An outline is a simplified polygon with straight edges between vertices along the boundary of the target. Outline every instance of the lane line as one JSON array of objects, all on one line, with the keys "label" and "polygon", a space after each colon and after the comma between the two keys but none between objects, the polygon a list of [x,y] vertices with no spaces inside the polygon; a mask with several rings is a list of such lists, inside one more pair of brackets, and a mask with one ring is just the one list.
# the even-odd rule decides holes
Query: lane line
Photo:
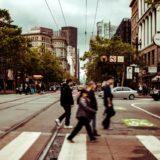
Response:
[{"label": "lane line", "polygon": [[58,160],[87,160],[87,142],[86,135],[84,134],[80,134],[76,136],[74,140],[75,142],[76,143],[71,143],[67,141],[67,138],[68,134],[66,137],[63,144],[61,151],[59,155]]},{"label": "lane line", "polygon": [[41,134],[41,132],[24,132],[22,133],[16,138],[3,148],[0,151],[0,160],[20,160],[22,157],[35,142],[40,136]]},{"label": "lane line", "polygon": [[160,143],[159,139],[153,136],[143,136],[140,135],[136,136],[143,145],[152,153],[155,158],[157,158],[157,160],[160,160]]},{"label": "lane line", "polygon": [[160,116],[154,114],[148,111],[137,106],[135,105],[137,104],[131,104],[131,106],[144,112],[147,113],[147,114],[159,119],[160,119]]}]

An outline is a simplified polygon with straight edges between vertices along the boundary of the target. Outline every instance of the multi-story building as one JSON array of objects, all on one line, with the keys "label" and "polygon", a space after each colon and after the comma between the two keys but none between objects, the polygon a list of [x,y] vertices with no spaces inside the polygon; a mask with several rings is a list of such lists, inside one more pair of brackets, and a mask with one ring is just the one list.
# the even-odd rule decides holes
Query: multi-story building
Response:
[{"label": "multi-story building", "polygon": [[112,26],[110,22],[107,23],[103,21],[99,21],[101,22],[97,22],[97,35],[104,38],[111,39],[114,35],[116,31],[117,27],[113,25]]},{"label": "multi-story building", "polygon": [[123,42],[127,43],[131,43],[131,19],[127,18],[124,18],[121,22],[118,28],[117,29],[115,36],[119,36],[122,40]]},{"label": "multi-story building", "polygon": [[60,31],[56,31],[58,32],[54,32],[52,39],[52,43],[54,51],[54,52],[58,58],[59,58],[63,68],[63,70],[64,68],[67,72],[69,69],[67,58],[67,47],[68,45],[65,37],[62,36]]},{"label": "multi-story building", "polygon": [[131,42],[132,44],[136,44],[137,42],[136,43],[138,36],[138,21],[139,17],[138,12],[138,0],[132,0],[130,4],[131,10],[132,10],[131,23]]},{"label": "multi-story building", "polygon": [[53,30],[51,29],[46,28],[42,27],[35,27],[31,29],[29,33],[22,34],[26,37],[31,40],[31,43],[32,47],[37,48],[38,48],[44,53],[48,51],[49,51],[53,52],[52,39],[53,34]]},{"label": "multi-story building", "polygon": [[77,28],[70,26],[64,26],[66,27],[62,27],[61,31],[64,36],[65,36],[68,44],[68,46],[73,46],[71,47],[75,48],[75,52],[73,56],[74,58],[75,56],[75,61],[74,65],[75,71],[74,77],[78,78],[77,74],[78,76],[79,74],[79,70],[77,66],[77,63],[80,63],[79,60],[77,53]]},{"label": "multi-story building", "polygon": [[160,32],[160,4],[150,5],[146,3],[145,4],[145,0],[138,0],[138,10],[139,18],[138,23],[139,29],[138,38],[140,42],[141,40],[141,44],[139,47],[140,56],[143,58],[146,68],[146,71],[144,76],[143,74],[144,79],[150,81],[154,74],[158,74],[156,73],[147,73],[149,68],[149,67],[153,67],[158,68],[158,64],[160,64],[160,47],[159,47],[154,43],[153,38],[154,37],[156,33]]}]

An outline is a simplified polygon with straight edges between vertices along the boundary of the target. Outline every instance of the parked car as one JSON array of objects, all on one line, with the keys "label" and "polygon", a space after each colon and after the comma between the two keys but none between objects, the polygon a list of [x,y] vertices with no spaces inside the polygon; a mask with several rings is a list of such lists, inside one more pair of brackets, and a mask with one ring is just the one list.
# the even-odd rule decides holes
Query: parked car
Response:
[{"label": "parked car", "polygon": [[[112,93],[114,98],[120,98],[134,100],[136,96],[137,97],[138,96],[138,92],[137,91],[132,89],[128,87],[116,87],[112,89]],[[98,94],[98,96],[103,98],[103,91],[100,91]]]},{"label": "parked car", "polygon": [[134,100],[136,96],[137,97],[138,96],[138,92],[137,91],[132,89],[128,87],[116,87],[112,89],[112,93],[114,98],[122,98],[127,99]]}]

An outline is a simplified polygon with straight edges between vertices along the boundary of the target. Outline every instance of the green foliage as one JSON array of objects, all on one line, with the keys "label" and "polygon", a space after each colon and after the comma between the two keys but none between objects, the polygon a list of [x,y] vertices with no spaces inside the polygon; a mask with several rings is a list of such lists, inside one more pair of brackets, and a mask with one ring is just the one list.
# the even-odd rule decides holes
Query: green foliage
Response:
[{"label": "green foliage", "polygon": [[53,53],[49,52],[43,53],[40,50],[42,49],[35,49],[31,48],[30,41],[20,34],[22,33],[21,28],[15,25],[11,25],[12,21],[8,11],[0,9],[0,56],[2,61],[2,58],[5,65],[0,70],[5,72],[8,69],[12,69],[14,72],[15,80],[17,77],[17,72],[21,73],[21,78],[24,82],[25,76],[23,75],[27,75],[31,76],[35,74],[39,74],[43,75],[44,79],[42,79],[46,82],[62,81],[62,79],[66,77],[65,72],[62,68],[59,61]]},{"label": "green foliage", "polygon": [[[108,75],[112,75],[117,78],[121,78],[124,72],[123,65],[127,65],[128,64],[132,61],[133,63],[133,59],[135,51],[130,44],[126,43],[123,43],[121,39],[118,37],[113,37],[110,41],[109,39],[105,39],[98,37],[97,36],[95,40],[91,40],[90,45],[90,51],[84,53],[86,54],[80,59],[87,62],[85,66],[85,67],[87,71],[87,75],[88,81],[91,80],[93,80],[97,82],[101,82],[106,79],[104,78]],[[124,56],[125,58],[125,63],[123,64],[105,62],[101,62],[101,56],[105,56],[104,55],[108,57],[112,55],[117,56]]]}]

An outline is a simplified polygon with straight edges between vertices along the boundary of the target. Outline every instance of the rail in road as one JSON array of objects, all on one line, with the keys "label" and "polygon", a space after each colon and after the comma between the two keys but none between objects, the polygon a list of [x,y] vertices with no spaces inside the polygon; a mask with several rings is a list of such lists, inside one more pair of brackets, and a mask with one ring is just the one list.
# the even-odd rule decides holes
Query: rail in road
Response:
[{"label": "rail in road", "polygon": [[[43,98],[41,97],[36,97],[36,98],[23,102],[9,106],[4,107],[0,108],[0,111],[4,110],[15,107],[19,106],[23,104],[37,100]],[[31,96],[27,97],[25,97],[13,100],[2,103],[0,103],[1,104],[7,104],[8,102],[8,104],[12,102],[16,102],[20,100],[27,99],[31,98]],[[46,96],[47,96],[47,95],[46,94]]]},{"label": "rail in road", "polygon": [[[55,104],[59,102],[59,100],[56,101],[50,104],[44,108],[43,108],[40,110],[36,112],[30,116],[26,118],[22,121],[18,123],[15,124],[8,129],[3,132],[0,136],[0,139],[4,138],[4,137],[13,131],[14,131],[22,126],[26,124],[33,119],[39,115],[47,110]],[[39,99],[43,97],[39,97],[35,99],[32,101]],[[29,102],[24,102],[27,103]]]}]

